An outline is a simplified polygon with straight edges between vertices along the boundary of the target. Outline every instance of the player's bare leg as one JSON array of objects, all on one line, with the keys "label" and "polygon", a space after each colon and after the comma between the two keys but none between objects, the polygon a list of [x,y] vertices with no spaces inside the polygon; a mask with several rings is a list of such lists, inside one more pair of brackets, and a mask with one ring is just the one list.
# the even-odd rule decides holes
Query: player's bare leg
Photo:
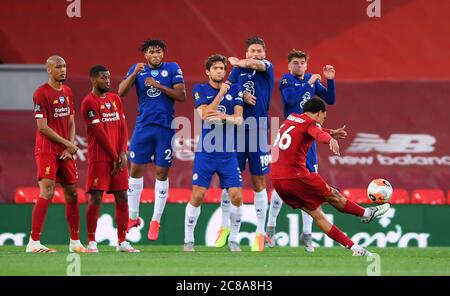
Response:
[{"label": "player's bare leg", "polygon": [[195,251],[194,246],[195,239],[194,234],[196,224],[201,211],[201,205],[203,201],[204,196],[207,190],[207,188],[195,185],[193,185],[192,190],[191,200],[187,203],[185,213],[185,228],[184,245],[183,250],[186,252],[191,252]]},{"label": "player's bare leg", "polygon": [[118,244],[116,250],[118,252],[138,253],[140,251],[132,247],[130,243],[126,241],[126,237],[128,220],[128,204],[127,191],[117,191],[113,192],[115,200],[116,220],[118,240]]},{"label": "player's bare leg", "polygon": [[230,207],[231,203],[229,198],[227,189],[223,189],[221,193],[221,205],[222,223],[220,228],[218,232],[218,235],[215,242],[215,247],[221,248],[222,247],[227,243],[227,241],[230,231]]},{"label": "player's bare leg", "polygon": [[34,206],[32,214],[32,229],[29,241],[26,248],[26,253],[47,253],[56,252],[56,250],[48,248],[40,243],[40,238],[44,223],[47,211],[53,197],[56,184],[54,180],[46,179],[42,179],[38,181],[40,192],[39,196]]},{"label": "player's bare leg", "polygon": [[140,203],[140,199],[143,189],[143,177],[146,170],[147,164],[138,164],[131,162],[130,174],[129,179],[128,199],[129,213],[129,217],[127,231],[133,227],[136,227],[140,225],[139,210]]},{"label": "player's bare leg", "polygon": [[372,254],[360,246],[356,244],[352,241],[337,227],[329,222],[320,206],[319,207],[311,211],[305,208],[303,210],[313,217],[314,221],[315,221],[317,226],[328,236],[345,247],[353,251],[353,256],[371,256]]},{"label": "player's bare leg", "polygon": [[268,203],[268,197],[266,189],[266,181],[264,175],[251,175],[252,182],[254,193],[254,203],[257,219],[257,226],[256,233],[254,241],[252,245],[251,251],[258,251],[260,252],[264,250],[264,244],[266,239],[265,232],[265,223],[267,211]]},{"label": "player's bare leg", "polygon": [[231,203],[230,216],[231,228],[229,237],[228,246],[229,251],[235,252],[239,252],[241,251],[237,237],[240,229],[242,217],[242,199],[243,201],[242,192],[242,187],[230,187],[228,191]]},{"label": "player's bare leg", "polygon": [[81,244],[79,235],[80,231],[80,217],[78,199],[77,189],[76,184],[61,184],[63,188],[65,197],[66,205],[66,219],[69,225],[70,235],[69,252],[82,253],[86,251],[83,245]]},{"label": "player's bare leg", "polygon": [[148,240],[156,240],[158,239],[160,224],[161,217],[163,213],[166,203],[168,195],[169,187],[169,181],[168,177],[169,171],[169,167],[154,166],[156,170],[155,191],[155,195],[154,210],[149,229],[148,236]]},{"label": "player's bare leg", "polygon": [[86,221],[88,240],[88,244],[86,250],[87,253],[98,253],[97,244],[95,237],[101,201],[103,195],[103,191],[99,190],[91,190],[89,194],[90,195],[86,212]]},{"label": "player's bare leg", "polygon": [[345,198],[339,191],[333,188],[330,195],[325,196],[325,200],[338,210],[342,212],[354,215],[359,216],[364,223],[368,223],[372,221],[376,217],[381,216],[389,210],[390,206],[389,204],[385,204],[373,207],[365,208],[362,207],[350,200]]}]

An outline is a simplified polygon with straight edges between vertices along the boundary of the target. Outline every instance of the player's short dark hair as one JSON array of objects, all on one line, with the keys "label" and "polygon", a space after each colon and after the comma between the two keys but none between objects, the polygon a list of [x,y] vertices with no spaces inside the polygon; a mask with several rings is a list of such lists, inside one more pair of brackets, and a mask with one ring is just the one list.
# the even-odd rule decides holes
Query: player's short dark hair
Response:
[{"label": "player's short dark hair", "polygon": [[308,61],[309,57],[309,55],[305,52],[296,49],[292,49],[289,53],[288,56],[288,60],[289,64],[294,58],[304,58],[306,62]]},{"label": "player's short dark hair", "polygon": [[164,43],[164,41],[157,39],[149,39],[144,41],[143,42],[140,48],[140,51],[144,53],[148,50],[149,47],[157,47],[161,48],[164,53],[167,45]]},{"label": "player's short dark hair", "polygon": [[321,99],[317,97],[314,97],[307,101],[303,106],[303,112],[317,113],[320,111],[325,112],[326,110],[326,106],[325,102]]},{"label": "player's short dark hair", "polygon": [[101,72],[105,72],[109,71],[105,66],[101,65],[97,65],[93,66],[90,70],[89,75],[90,73],[90,77],[97,77],[97,75]]},{"label": "player's short dark hair", "polygon": [[206,70],[210,70],[211,66],[216,62],[222,62],[224,65],[226,70],[227,62],[227,58],[224,56],[220,54],[214,54],[210,56],[209,56],[207,60],[205,62],[205,68]]},{"label": "player's short dark hair", "polygon": [[253,37],[249,37],[246,42],[246,48],[248,49],[251,45],[255,44],[259,44],[260,45],[265,49],[265,43],[263,39],[261,37],[257,36],[251,36]]}]

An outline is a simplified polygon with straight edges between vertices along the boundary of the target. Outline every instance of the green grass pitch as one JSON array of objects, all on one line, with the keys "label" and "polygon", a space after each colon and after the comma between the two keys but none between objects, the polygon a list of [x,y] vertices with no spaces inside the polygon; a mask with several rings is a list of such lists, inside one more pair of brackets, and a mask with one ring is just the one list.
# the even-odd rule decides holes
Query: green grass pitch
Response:
[{"label": "green grass pitch", "polygon": [[[341,247],[329,248],[319,248],[313,253],[307,253],[301,248],[280,247],[268,249],[261,253],[253,253],[249,251],[249,247],[243,247],[243,253],[229,253],[226,248],[219,249],[202,246],[196,246],[196,253],[184,253],[181,246],[165,246],[135,245],[141,249],[141,253],[130,254],[126,253],[116,253],[114,247],[104,246],[99,246],[100,254],[80,254],[80,275],[237,275],[367,275],[368,266],[374,261],[369,262],[366,257],[352,257],[351,252]],[[369,248],[369,250],[378,254],[381,259],[380,271],[382,275],[450,275],[450,247],[432,247],[427,249],[411,248]],[[26,254],[23,247],[4,246],[0,247],[0,275],[65,275],[69,264],[67,258],[68,254],[68,245],[48,246],[58,249],[58,253],[48,254]]]}]

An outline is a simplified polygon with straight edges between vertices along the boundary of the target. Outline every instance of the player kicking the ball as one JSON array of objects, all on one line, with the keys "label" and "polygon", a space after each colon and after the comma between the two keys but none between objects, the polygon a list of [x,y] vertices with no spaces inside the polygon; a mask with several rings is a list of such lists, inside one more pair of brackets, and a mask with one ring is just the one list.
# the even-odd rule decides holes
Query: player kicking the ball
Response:
[{"label": "player kicking the ball", "polygon": [[369,223],[376,217],[383,215],[391,207],[387,203],[376,207],[364,208],[347,199],[338,191],[327,184],[320,175],[310,173],[306,167],[306,160],[307,152],[314,140],[320,143],[328,144],[335,155],[339,155],[339,148],[337,140],[345,136],[345,131],[341,128],[340,132],[320,128],[326,117],[326,105],[320,98],[313,98],[304,104],[303,108],[304,114],[292,114],[281,124],[272,153],[279,153],[278,158],[273,155],[271,156],[278,161],[272,163],[271,177],[274,188],[284,202],[293,208],[302,209],[312,216],[317,225],[325,234],[345,247],[353,251],[353,256],[369,256],[373,254],[350,240],[339,228],[329,222],[321,208],[322,203],[327,202],[341,212],[361,217],[362,222]]}]

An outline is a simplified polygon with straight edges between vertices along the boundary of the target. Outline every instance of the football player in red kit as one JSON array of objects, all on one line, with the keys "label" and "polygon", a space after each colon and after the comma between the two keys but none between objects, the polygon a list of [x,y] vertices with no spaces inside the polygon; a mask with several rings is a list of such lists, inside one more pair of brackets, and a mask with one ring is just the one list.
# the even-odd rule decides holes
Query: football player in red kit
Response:
[{"label": "football player in red kit", "polygon": [[71,89],[62,83],[66,80],[66,62],[62,57],[52,56],[47,59],[46,64],[49,80],[37,89],[33,95],[34,105],[34,115],[38,128],[36,133],[35,156],[37,168],[37,177],[40,190],[40,194],[34,206],[32,214],[32,227],[30,239],[26,249],[26,253],[43,253],[56,252],[56,250],[48,248],[40,243],[40,239],[47,211],[53,197],[56,183],[60,183],[63,188],[66,201],[66,218],[69,224],[70,234],[69,252],[82,252],[86,251],[79,239],[79,209],[76,190],[77,170],[73,156],[79,148],[74,144],[75,138],[75,130],[73,97]]},{"label": "football player in red kit", "polygon": [[303,114],[290,114],[280,127],[274,146],[273,154],[278,152],[278,157],[272,156],[276,161],[271,164],[271,177],[274,188],[286,204],[294,208],[302,209],[312,216],[319,228],[331,238],[352,251],[354,256],[369,256],[373,254],[352,241],[338,228],[329,222],[321,208],[322,203],[327,202],[340,211],[361,217],[362,222],[369,223],[376,217],[383,215],[390,208],[389,204],[384,204],[376,207],[364,208],[346,198],[338,191],[327,184],[320,175],[310,173],[306,167],[306,154],[314,139],[319,143],[328,144],[333,153],[339,155],[339,148],[337,140],[346,136],[345,127],[334,130],[322,129],[321,127],[326,117],[326,105],[320,98],[313,98],[304,104]]},{"label": "football player in red kit", "polygon": [[100,204],[104,191],[114,194],[116,206],[116,220],[118,239],[117,252],[140,252],[134,248],[126,240],[126,236],[128,221],[128,203],[127,198],[128,182],[127,159],[127,147],[128,137],[127,126],[120,97],[116,94],[109,92],[110,84],[110,74],[108,69],[101,65],[96,65],[90,69],[90,79],[93,87],[91,93],[86,96],[82,103],[82,115],[87,126],[88,142],[88,168],[86,190],[90,195],[86,214],[87,218],[88,245],[85,252],[98,253],[95,237]]}]

